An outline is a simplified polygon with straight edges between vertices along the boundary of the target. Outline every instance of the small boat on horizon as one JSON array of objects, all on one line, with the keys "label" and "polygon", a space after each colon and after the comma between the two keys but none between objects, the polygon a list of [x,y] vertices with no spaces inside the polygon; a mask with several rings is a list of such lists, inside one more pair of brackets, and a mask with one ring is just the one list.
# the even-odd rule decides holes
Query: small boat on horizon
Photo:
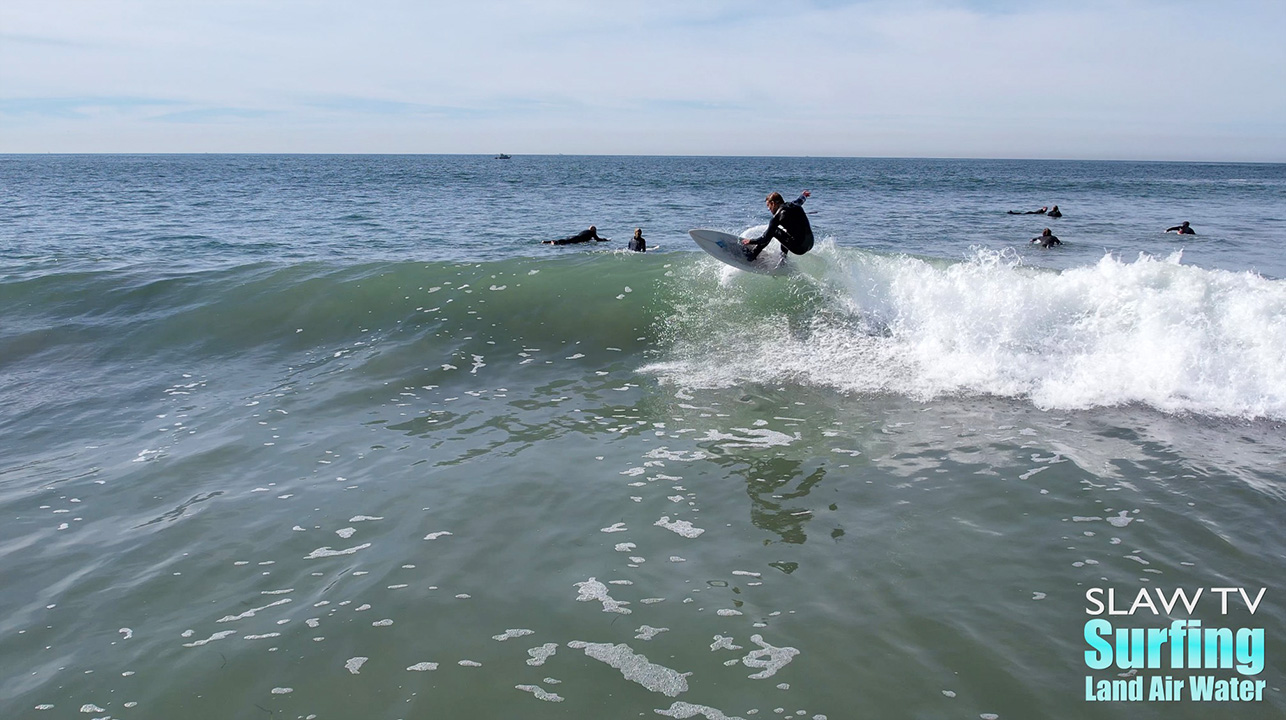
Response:
[{"label": "small boat on horizon", "polygon": [[511,156],[507,154],[502,153],[495,156],[494,159],[498,159],[505,160],[511,159]]}]

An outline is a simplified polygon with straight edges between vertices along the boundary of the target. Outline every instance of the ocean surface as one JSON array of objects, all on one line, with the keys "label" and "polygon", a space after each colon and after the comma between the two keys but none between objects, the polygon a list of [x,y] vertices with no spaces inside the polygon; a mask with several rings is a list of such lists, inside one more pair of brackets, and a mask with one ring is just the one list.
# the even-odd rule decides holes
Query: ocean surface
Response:
[{"label": "ocean surface", "polygon": [[[374,156],[8,156],[0,167],[0,718],[830,718],[1283,718],[1286,702],[1286,165],[785,158]],[[767,222],[764,195],[805,190],[818,244],[785,278],[740,274],[698,251],[685,233],[696,226],[736,232]],[[1089,668],[1086,623],[1098,616],[1121,628],[1168,628],[1175,620],[1248,633],[1248,645],[1186,665],[1161,651],[1161,666]],[[1087,682],[1169,676],[1264,681],[1258,700],[1088,701]],[[560,247],[540,244],[593,225],[612,242]],[[1204,591],[1193,608],[1137,602]],[[636,226],[655,249],[643,255],[622,250]],[[1027,242],[1048,226],[1065,244],[1045,251]],[[1088,614],[1110,589],[1121,615]],[[1058,204],[1064,217],[1007,214]],[[1163,232],[1187,219],[1197,236]]]}]

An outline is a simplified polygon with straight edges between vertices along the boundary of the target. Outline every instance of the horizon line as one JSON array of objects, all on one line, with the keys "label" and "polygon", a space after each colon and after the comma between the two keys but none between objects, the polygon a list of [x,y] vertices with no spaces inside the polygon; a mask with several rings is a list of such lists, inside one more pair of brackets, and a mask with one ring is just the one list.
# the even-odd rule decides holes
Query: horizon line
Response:
[{"label": "horizon line", "polygon": [[[675,158],[705,159],[710,158],[744,159],[880,160],[992,161],[1017,162],[1065,162],[1144,163],[1258,165],[1286,165],[1286,160],[1207,160],[1052,157],[1048,158],[967,156],[823,155],[651,154],[625,153],[508,153],[509,159],[523,157]],[[118,151],[86,152],[64,151],[0,151],[0,157],[21,156],[244,156],[289,156],[298,157],[321,156],[377,156],[406,157],[410,156],[489,157],[500,159],[491,153],[467,152],[355,152],[338,151],[322,152],[225,151]]]}]

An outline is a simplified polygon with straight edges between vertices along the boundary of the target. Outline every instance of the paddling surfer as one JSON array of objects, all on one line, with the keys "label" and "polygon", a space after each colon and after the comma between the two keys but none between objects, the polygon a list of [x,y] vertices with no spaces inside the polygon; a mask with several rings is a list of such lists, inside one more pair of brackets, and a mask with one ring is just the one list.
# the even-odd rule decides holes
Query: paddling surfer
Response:
[{"label": "paddling surfer", "polygon": [[548,240],[542,241],[542,244],[562,245],[588,242],[592,240],[600,242],[611,240],[609,238],[605,238],[598,236],[595,226],[591,225],[588,229],[581,232],[575,235],[556,240]]}]

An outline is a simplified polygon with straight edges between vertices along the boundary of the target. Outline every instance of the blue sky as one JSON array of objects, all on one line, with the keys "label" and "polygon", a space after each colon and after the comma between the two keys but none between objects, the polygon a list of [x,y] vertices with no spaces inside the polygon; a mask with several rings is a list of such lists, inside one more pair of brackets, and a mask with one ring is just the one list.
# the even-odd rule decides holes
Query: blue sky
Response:
[{"label": "blue sky", "polygon": [[592,1],[282,0],[7,0],[0,4],[0,152],[336,152],[887,156],[1286,161],[1286,2],[1270,2],[915,0],[898,2]]}]

